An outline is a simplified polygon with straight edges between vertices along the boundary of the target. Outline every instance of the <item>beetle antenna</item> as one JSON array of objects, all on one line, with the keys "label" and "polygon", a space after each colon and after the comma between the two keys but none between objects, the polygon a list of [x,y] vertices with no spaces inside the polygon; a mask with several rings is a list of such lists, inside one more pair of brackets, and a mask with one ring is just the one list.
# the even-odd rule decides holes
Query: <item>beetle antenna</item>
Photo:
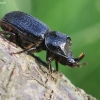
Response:
[{"label": "beetle antenna", "polygon": [[76,66],[80,68],[82,64],[84,66],[85,66],[89,63],[85,62],[82,62],[84,63],[76,63]]}]

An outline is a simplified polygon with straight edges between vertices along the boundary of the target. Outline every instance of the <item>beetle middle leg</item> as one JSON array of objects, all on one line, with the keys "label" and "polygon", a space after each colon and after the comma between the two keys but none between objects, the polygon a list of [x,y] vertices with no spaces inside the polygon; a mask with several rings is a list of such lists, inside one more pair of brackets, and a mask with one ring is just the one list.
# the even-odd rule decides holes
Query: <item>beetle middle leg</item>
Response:
[{"label": "beetle middle leg", "polygon": [[57,74],[58,72],[58,62],[56,61],[55,60],[56,70],[55,70]]}]

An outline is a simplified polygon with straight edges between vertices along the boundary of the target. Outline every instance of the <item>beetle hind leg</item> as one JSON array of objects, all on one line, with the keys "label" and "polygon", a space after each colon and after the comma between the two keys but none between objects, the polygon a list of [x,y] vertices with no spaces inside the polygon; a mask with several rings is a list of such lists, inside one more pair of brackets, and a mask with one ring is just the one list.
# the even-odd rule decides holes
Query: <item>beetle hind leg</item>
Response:
[{"label": "beetle hind leg", "polygon": [[[6,38],[7,39],[11,41],[16,43],[18,38],[16,34],[12,32],[6,31],[0,31],[0,34],[3,34]],[[10,35],[10,37],[9,37],[6,35]]]},{"label": "beetle hind leg", "polygon": [[[0,35],[7,39],[8,41],[9,39],[9,44],[14,45],[12,46],[17,47],[17,42],[18,44],[17,40],[18,42],[18,38],[17,34],[13,33],[14,32],[4,31],[0,31]],[[12,42],[16,43],[16,45],[11,43]],[[9,35],[11,36],[8,36]],[[4,38],[4,40],[5,40],[5,39]]]},{"label": "beetle hind leg", "polygon": [[13,53],[10,54],[18,54],[25,53],[25,52],[34,54],[35,50],[36,52],[36,47],[30,47],[32,48],[25,49],[21,51]]}]

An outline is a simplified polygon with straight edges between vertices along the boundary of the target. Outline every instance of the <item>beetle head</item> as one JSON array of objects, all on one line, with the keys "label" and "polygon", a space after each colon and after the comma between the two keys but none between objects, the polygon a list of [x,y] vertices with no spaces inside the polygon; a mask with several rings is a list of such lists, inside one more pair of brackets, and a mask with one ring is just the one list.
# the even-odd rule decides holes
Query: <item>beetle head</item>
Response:
[{"label": "beetle head", "polygon": [[68,61],[68,66],[73,67],[77,66],[78,67],[82,67],[79,65],[83,64],[81,65],[86,65],[86,63],[79,63],[80,59],[81,61],[85,55],[85,53],[83,51],[79,56],[78,58],[69,58]]},{"label": "beetle head", "polygon": [[80,59],[81,61],[85,55],[85,53],[83,52],[80,54],[78,58],[74,58],[73,55],[71,48],[71,43],[72,45],[71,38],[68,36],[67,35],[66,42],[64,49],[64,52],[67,58],[67,65],[71,67],[76,67],[74,66],[80,67],[81,64],[84,65],[86,64],[84,63],[79,63]]}]

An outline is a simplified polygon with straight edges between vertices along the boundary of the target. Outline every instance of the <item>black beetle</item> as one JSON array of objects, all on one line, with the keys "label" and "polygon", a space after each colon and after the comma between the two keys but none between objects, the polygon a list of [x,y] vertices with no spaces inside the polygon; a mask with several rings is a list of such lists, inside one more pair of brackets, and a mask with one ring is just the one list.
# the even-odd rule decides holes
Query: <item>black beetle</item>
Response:
[{"label": "black beetle", "polygon": [[47,25],[46,25],[42,22],[36,18],[27,14],[23,12],[18,11],[15,11],[8,13],[0,20],[0,24],[1,28],[5,31],[1,31],[0,34],[4,34],[5,35],[10,34],[10,39],[13,43],[14,42],[20,46],[25,50],[22,51],[18,53],[20,53],[24,51],[33,52],[31,53],[42,51],[40,50],[45,50],[47,51],[47,55],[46,58],[50,72],[52,71],[51,66],[51,61],[54,60],[55,60],[56,66],[56,71],[58,71],[58,62],[62,64],[63,65],[67,65],[71,67],[80,66],[80,64],[78,62],[84,57],[85,53],[82,53],[78,58],[74,58],[70,47],[71,45],[71,38],[68,36],[59,32],[55,31],[51,31]]}]

